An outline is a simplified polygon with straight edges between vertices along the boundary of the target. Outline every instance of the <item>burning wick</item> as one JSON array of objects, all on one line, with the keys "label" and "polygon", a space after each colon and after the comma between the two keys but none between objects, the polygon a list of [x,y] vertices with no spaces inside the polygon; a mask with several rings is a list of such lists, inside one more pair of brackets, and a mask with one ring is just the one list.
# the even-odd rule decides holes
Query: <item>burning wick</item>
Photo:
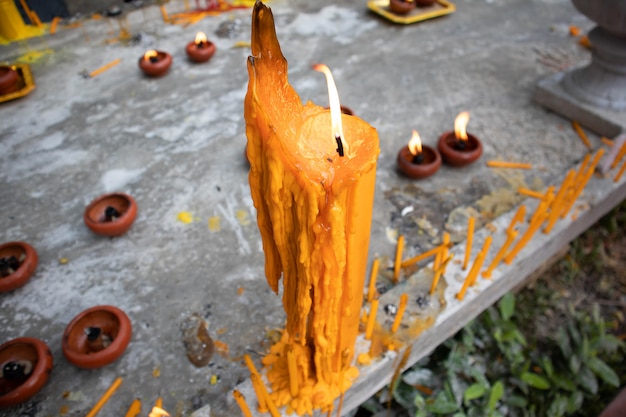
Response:
[{"label": "burning wick", "polygon": [[105,222],[109,222],[115,220],[119,217],[120,217],[120,213],[113,207],[108,205],[105,209]]},{"label": "burning wick", "polygon": [[10,275],[16,271],[19,268],[20,264],[19,260],[14,256],[10,256],[6,257],[0,258],[0,277],[5,277]]},{"label": "burning wick", "polygon": [[21,379],[29,375],[32,371],[33,366],[32,362],[25,360],[21,360],[19,361],[14,361],[6,363],[2,368],[0,373],[0,377],[9,380],[13,380],[13,381]]},{"label": "burning wick", "polygon": [[337,89],[330,69],[325,64],[315,64],[313,69],[324,74],[326,78],[329,97],[329,102],[331,117],[332,130],[333,136],[337,144],[337,151],[340,157],[344,157],[344,152],[349,152],[348,144],[343,142],[343,136],[341,113],[341,107]]},{"label": "burning wick", "polygon": [[195,41],[196,45],[200,48],[204,48],[206,44],[207,40],[206,35],[202,32],[198,32],[195,37]]},{"label": "burning wick", "polygon": [[417,131],[413,129],[413,133],[408,145],[410,151],[413,156],[412,163],[417,164],[421,164],[424,160],[424,156],[422,150],[422,144],[421,139]]},{"label": "burning wick", "polygon": [[467,146],[468,136],[466,131],[466,127],[468,123],[469,119],[469,112],[466,111],[459,113],[455,120],[454,125],[455,136],[457,140],[456,148],[460,150],[464,150]]},{"label": "burning wick", "polygon": [[144,55],[144,60],[149,61],[152,63],[155,63],[159,61],[158,57],[158,53],[154,50],[148,50]]},{"label": "burning wick", "polygon": [[100,328],[96,327],[89,327],[84,330],[88,340],[92,342],[98,339],[100,336],[102,332]]},{"label": "burning wick", "polygon": [[89,348],[92,352],[96,352],[102,350],[106,348],[110,345],[112,341],[110,337],[103,333],[101,328],[97,327],[88,327],[84,329],[84,333],[86,334]]}]

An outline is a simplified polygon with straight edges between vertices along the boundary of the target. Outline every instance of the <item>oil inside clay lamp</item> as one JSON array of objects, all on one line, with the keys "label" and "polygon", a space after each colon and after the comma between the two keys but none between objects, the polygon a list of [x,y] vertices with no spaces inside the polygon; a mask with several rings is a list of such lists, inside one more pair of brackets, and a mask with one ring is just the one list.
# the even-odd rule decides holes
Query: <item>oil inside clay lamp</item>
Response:
[{"label": "oil inside clay lamp", "polygon": [[481,156],[483,149],[482,143],[478,138],[471,134],[467,133],[466,128],[469,118],[469,112],[462,112],[455,118],[455,124],[454,131],[449,131],[442,134],[439,139],[438,144],[438,149],[445,163],[449,165],[459,167],[464,166],[473,162]]},{"label": "oil inside clay lamp", "polygon": [[207,40],[206,35],[202,32],[198,32],[196,36],[194,41],[187,44],[186,48],[186,52],[190,60],[199,63],[205,62],[209,60],[214,54],[216,50],[215,44]]},{"label": "oil inside clay lamp", "polygon": [[48,346],[41,340],[28,337],[23,337],[8,341],[0,346],[0,407],[10,407],[24,402],[33,396],[46,384],[53,367],[53,359]]},{"label": "oil inside clay lamp", "polygon": [[139,66],[146,75],[153,77],[159,77],[165,75],[169,69],[172,63],[172,56],[166,52],[154,50],[148,50],[139,60]]},{"label": "oil inside clay lamp", "polygon": [[433,5],[438,1],[436,0],[414,0],[416,4],[417,7],[428,7]]},{"label": "oil inside clay lamp", "polygon": [[0,95],[8,94],[17,91],[19,88],[19,76],[17,72],[13,67],[9,66],[0,66]]},{"label": "oil inside clay lamp", "polygon": [[24,242],[10,242],[0,245],[0,293],[12,291],[25,285],[35,271],[38,261],[38,255],[34,248],[30,245]]},{"label": "oil inside clay lamp", "polygon": [[415,8],[416,4],[414,0],[389,0],[389,8],[393,13],[401,15],[407,14]]},{"label": "oil inside clay lamp", "polygon": [[62,349],[65,356],[70,362],[79,367],[89,369],[102,367],[116,360],[124,352],[130,341],[132,330],[132,326],[129,318],[123,311],[113,306],[103,305],[93,307],[82,312],[69,323],[64,332],[62,342]]},{"label": "oil inside clay lamp", "polygon": [[413,134],[407,146],[403,147],[398,154],[397,161],[399,170],[405,175],[410,178],[419,179],[428,177],[434,174],[440,168],[442,161],[439,152],[433,148],[422,144],[421,139],[417,131],[413,129]]},{"label": "oil inside clay lamp", "polygon": [[113,237],[122,235],[128,231],[132,225],[137,215],[137,205],[134,199],[130,195],[122,193],[112,193],[103,195],[97,198],[90,203],[85,210],[83,216],[84,223],[95,233],[106,236]]}]

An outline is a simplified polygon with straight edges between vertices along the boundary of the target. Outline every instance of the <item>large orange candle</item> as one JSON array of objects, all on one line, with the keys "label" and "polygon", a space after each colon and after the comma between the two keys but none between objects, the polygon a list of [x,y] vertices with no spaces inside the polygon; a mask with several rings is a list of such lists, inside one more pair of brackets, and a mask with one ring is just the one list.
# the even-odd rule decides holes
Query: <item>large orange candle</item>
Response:
[{"label": "large orange candle", "polygon": [[[252,55],[248,60],[249,83],[244,108],[248,141],[247,154],[250,164],[249,180],[265,255],[265,273],[270,287],[277,293],[280,277],[283,285],[283,305],[287,316],[286,331],[289,343],[307,348],[296,350],[297,354],[310,357],[297,359],[299,364],[307,361],[309,365],[297,369],[315,369],[309,380],[302,374],[299,384],[323,384],[328,387],[350,385],[339,382],[343,365],[351,360],[358,331],[366,270],[379,142],[376,130],[358,117],[341,114],[338,103],[331,103],[331,111],[310,102],[303,105],[299,96],[288,82],[287,64],[278,43],[271,9],[257,1],[252,14]],[[331,405],[333,399],[318,395],[313,406]],[[283,376],[269,376],[277,388]],[[270,372],[282,372],[283,366],[274,366]],[[335,110],[335,122],[331,123],[331,113]]]}]

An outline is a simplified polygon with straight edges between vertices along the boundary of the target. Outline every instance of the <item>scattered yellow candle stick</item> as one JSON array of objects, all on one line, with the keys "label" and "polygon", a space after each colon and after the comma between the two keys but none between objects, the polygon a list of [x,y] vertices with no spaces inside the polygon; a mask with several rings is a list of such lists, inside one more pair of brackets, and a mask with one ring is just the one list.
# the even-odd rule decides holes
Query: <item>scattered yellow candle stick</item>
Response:
[{"label": "scattered yellow candle stick", "polygon": [[492,160],[485,162],[488,167],[501,168],[505,168],[526,169],[532,169],[532,165],[528,163],[513,162],[503,161],[499,161]]},{"label": "scattered yellow candle stick", "polygon": [[626,141],[625,141],[620,148],[617,154],[610,167],[611,169],[615,168],[619,164],[621,160],[626,154]]},{"label": "scattered yellow candle stick", "polygon": [[456,298],[462,301],[468,288],[474,285],[475,282],[481,267],[484,262],[487,252],[491,244],[492,238],[490,235],[485,240],[484,244],[482,249],[476,257],[473,264],[471,269],[467,276],[459,293],[457,293]]},{"label": "scattered yellow candle stick", "polygon": [[506,231],[508,233],[512,232],[517,224],[523,220],[526,213],[526,207],[523,205],[521,205],[516,212],[509,225]]},{"label": "scattered yellow candle stick", "polygon": [[242,393],[237,390],[234,390],[232,395],[240,408],[244,417],[252,417],[251,411],[250,410]]},{"label": "scattered yellow candle stick", "polygon": [[295,353],[290,345],[287,351],[287,357],[288,369],[289,381],[290,393],[293,398],[297,397],[299,390],[298,372]]},{"label": "scattered yellow candle stick", "polygon": [[163,401],[162,397],[158,397],[156,401],[155,400],[155,404],[154,406],[158,408],[162,408],[162,405]]},{"label": "scattered yellow candle stick", "polygon": [[122,378],[118,376],[115,380],[99,400],[89,412],[85,417],[94,417],[99,411],[102,407],[109,399],[117,389],[118,389],[122,382]]},{"label": "scattered yellow candle stick", "polygon": [[401,263],[401,267],[403,268],[414,264],[427,258],[432,256],[436,256],[442,249],[443,251],[443,245],[440,245],[428,251],[407,260]]},{"label": "scattered yellow candle stick", "polygon": [[[586,185],[593,175],[596,167],[605,152],[604,148],[601,148],[596,154],[586,171],[583,175],[579,182],[576,183],[576,187],[574,191],[569,198],[566,205],[564,207],[561,216],[564,217],[571,209],[575,202],[578,198],[584,189]],[[578,180],[578,173],[576,178]]]},{"label": "scattered yellow candle stick", "polygon": [[592,150],[592,147],[588,138],[586,134],[581,127],[577,121],[572,121],[572,126],[586,147],[590,150]]},{"label": "scattered yellow candle stick", "polygon": [[55,34],[57,29],[58,24],[61,19],[61,18],[57,16],[53,18],[50,25],[49,32],[51,34]]},{"label": "scattered yellow candle stick", "polygon": [[584,177],[588,165],[591,160],[591,154],[587,153],[583,159],[582,163],[577,172],[577,175],[575,181],[577,183]]},{"label": "scattered yellow candle stick", "polygon": [[498,252],[486,270],[482,272],[482,276],[487,279],[491,278],[493,270],[500,264],[510,246],[517,236],[519,232],[516,230],[507,230],[507,237],[503,245]]},{"label": "scattered yellow candle stick", "polygon": [[524,188],[518,188],[518,193],[525,195],[529,197],[540,199],[541,199],[545,196],[542,193]]},{"label": "scattered yellow candle stick", "polygon": [[89,73],[89,76],[93,78],[94,77],[117,65],[121,62],[120,58],[117,59],[93,71]]},{"label": "scattered yellow candle stick", "polygon": [[250,379],[258,386],[262,396],[264,402],[269,410],[271,416],[274,417],[281,417],[281,416],[273,400],[270,396],[265,385],[261,379],[259,375],[253,374]]},{"label": "scattered yellow candle stick", "polygon": [[618,182],[621,178],[624,172],[625,170],[626,172],[626,161],[625,161],[620,168],[614,179],[614,182]]},{"label": "scattered yellow candle stick", "polygon": [[375,297],[377,292],[376,289],[376,283],[379,267],[379,259],[375,259],[372,264],[372,267],[370,275],[370,279],[369,283],[368,290],[367,302],[371,302]]},{"label": "scattered yellow candle stick", "polygon": [[554,199],[554,192],[555,186],[550,186],[546,192],[543,199],[540,202],[532,216],[529,223],[533,223],[535,221],[546,212],[548,208],[551,204]]},{"label": "scattered yellow candle stick", "polygon": [[475,222],[474,216],[470,216],[468,223],[468,228],[466,241],[466,245],[464,261],[462,267],[463,271],[467,268],[470,258],[473,241],[473,237]]},{"label": "scattered yellow candle stick", "polygon": [[259,375],[259,374],[251,358],[248,354],[244,354],[244,361],[249,370],[251,374]]},{"label": "scattered yellow candle stick", "polygon": [[407,293],[403,293],[400,298],[398,309],[390,332],[394,333],[397,331],[400,325],[407,305],[408,299],[408,295]]},{"label": "scattered yellow candle stick", "polygon": [[379,303],[379,299],[374,299],[376,300],[373,300],[370,307],[370,311],[368,316],[368,320],[366,326],[365,340],[371,340],[372,335],[376,318]]},{"label": "scattered yellow candle stick", "polygon": [[394,283],[397,283],[399,278],[400,271],[402,260],[402,256],[404,245],[404,236],[400,235],[398,239],[397,244],[395,259],[394,268]]},{"label": "scattered yellow candle stick", "polygon": [[261,387],[259,386],[260,380],[260,376],[251,358],[248,354],[244,354],[244,361],[251,375],[255,375],[257,376],[256,380],[251,378],[252,382],[257,398],[259,404],[258,409],[261,413],[267,412],[267,405],[263,395]]},{"label": "scattered yellow candle stick", "polygon": [[[433,281],[431,285],[430,294],[434,293],[441,275],[445,272],[445,269],[448,263],[448,246],[450,242],[450,236],[448,232],[444,232],[443,237],[442,249],[437,255],[435,266],[435,275]],[[439,260],[439,262],[436,261]]]},{"label": "scattered yellow candle stick", "polygon": [[134,399],[126,414],[125,413],[125,417],[136,417],[141,411],[141,403],[140,399],[136,398],[137,399]]},{"label": "scattered yellow candle stick", "polygon": [[167,23],[170,21],[168,14],[164,6],[162,5],[161,4],[160,9],[162,16],[163,21]]},{"label": "scattered yellow candle stick", "polygon": [[572,182],[576,174],[576,170],[569,170],[559,190],[553,200],[552,204],[550,208],[550,212],[547,223],[546,227],[543,229],[543,233],[549,233],[552,229],[556,222],[559,218],[564,199],[571,188]]},{"label": "scattered yellow candle stick", "polygon": [[504,258],[504,263],[511,264],[513,260],[528,242],[543,223],[547,217],[547,215],[544,211],[541,216],[535,219],[535,222],[531,222],[526,231],[514,247]]},{"label": "scattered yellow candle stick", "polygon": [[610,147],[611,147],[615,144],[614,143],[611,139],[609,139],[604,136],[602,136],[601,139],[602,142],[606,145]]}]

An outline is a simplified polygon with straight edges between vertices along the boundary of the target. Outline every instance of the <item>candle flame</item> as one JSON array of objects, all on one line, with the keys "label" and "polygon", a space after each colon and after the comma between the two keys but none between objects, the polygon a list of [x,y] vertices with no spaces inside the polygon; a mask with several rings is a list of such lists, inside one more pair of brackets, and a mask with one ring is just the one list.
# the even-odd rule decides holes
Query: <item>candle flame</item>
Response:
[{"label": "candle flame", "polygon": [[415,130],[411,131],[413,132],[411,139],[409,140],[408,147],[412,155],[415,156],[422,152],[422,144],[421,139],[419,133]]},{"label": "candle flame", "polygon": [[156,58],[158,55],[157,51],[153,50],[148,50],[144,55],[144,60],[148,61],[151,58]]},{"label": "candle flame", "polygon": [[148,417],[169,417],[170,415],[168,412],[159,407],[155,407],[157,406],[153,407]]},{"label": "candle flame", "polygon": [[199,44],[208,42],[207,41],[207,38],[204,32],[197,32],[196,36],[195,37],[195,44],[199,45]]},{"label": "candle flame", "polygon": [[344,153],[349,153],[348,145],[343,134],[342,124],[341,107],[337,89],[330,69],[325,64],[315,64],[313,69],[324,74],[326,78],[329,97],[329,102],[331,117],[333,139],[337,142],[339,155],[343,157]]},{"label": "candle flame", "polygon": [[454,124],[454,129],[456,138],[465,141],[469,138],[468,137],[466,131],[466,127],[469,121],[470,116],[468,111],[462,111],[456,118]]}]

